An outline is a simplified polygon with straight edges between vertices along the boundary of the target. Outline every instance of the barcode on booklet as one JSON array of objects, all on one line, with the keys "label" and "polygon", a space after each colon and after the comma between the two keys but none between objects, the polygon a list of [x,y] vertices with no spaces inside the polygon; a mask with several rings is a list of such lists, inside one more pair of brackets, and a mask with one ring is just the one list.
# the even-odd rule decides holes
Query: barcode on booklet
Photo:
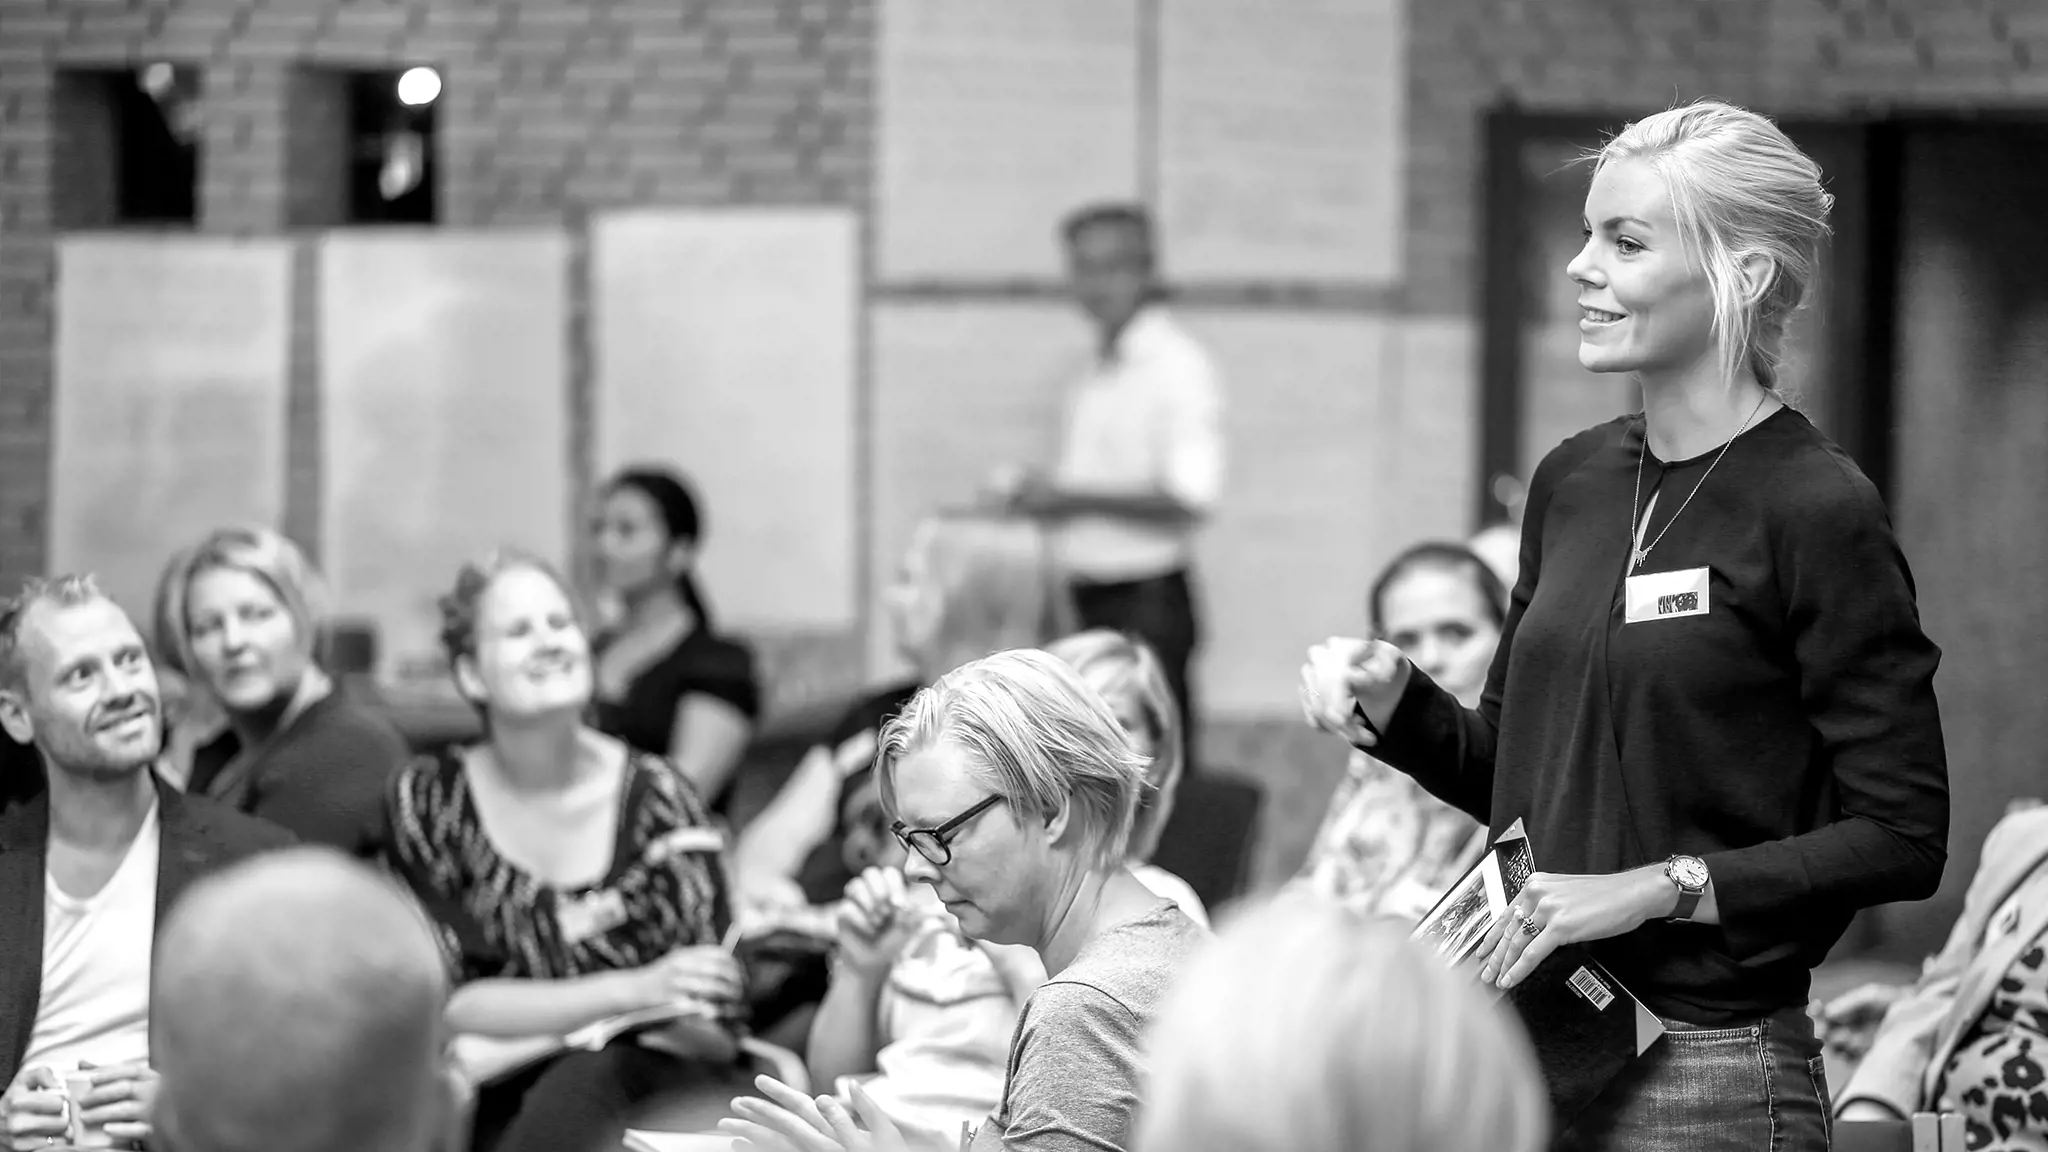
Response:
[{"label": "barcode on booklet", "polygon": [[1597,1011],[1603,1011],[1614,999],[1614,993],[1608,986],[1586,968],[1580,966],[1568,980],[1571,988],[1592,1004]]}]

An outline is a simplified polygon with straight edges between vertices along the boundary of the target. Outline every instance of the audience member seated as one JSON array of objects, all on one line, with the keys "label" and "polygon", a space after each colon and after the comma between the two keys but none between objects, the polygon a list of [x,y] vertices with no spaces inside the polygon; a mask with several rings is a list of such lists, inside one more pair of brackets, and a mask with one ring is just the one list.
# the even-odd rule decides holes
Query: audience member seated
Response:
[{"label": "audience member seated", "polygon": [[[889,686],[849,710],[824,744],[812,748],[774,801],[740,834],[734,861],[751,918],[771,920],[796,908],[835,903],[861,869],[847,865],[842,815],[854,811],[874,760],[878,730],[925,684],[963,664],[996,651],[1039,646],[1061,634],[1070,615],[1045,532],[1029,520],[969,512],[932,515],[917,527],[885,602],[897,651],[913,670],[913,679]],[[827,979],[822,961],[794,971],[777,989],[762,989],[755,1002],[756,1022],[770,1039],[797,1048],[809,1030],[808,1009],[824,995]]]},{"label": "audience member seated", "polygon": [[153,986],[153,1040],[160,1081],[153,1112],[155,1152],[448,1152],[459,1123],[458,1104],[443,1073],[443,1022],[448,987],[436,941],[414,906],[383,874],[327,847],[271,853],[201,880],[176,904],[159,939]]},{"label": "audience member seated", "polygon": [[849,863],[862,866],[840,906],[837,950],[830,989],[813,1022],[808,1048],[811,1083],[835,1090],[843,1107],[855,1108],[854,1086],[914,1144],[957,1142],[962,1125],[979,1122],[1000,1103],[1010,1045],[1020,1007],[1046,976],[1041,961],[1031,949],[976,941],[966,936],[930,886],[907,884],[902,871],[907,852],[893,835],[872,773],[866,773],[857,787],[845,838]]},{"label": "audience member seated", "polygon": [[306,841],[324,843],[365,858],[377,855],[384,835],[383,796],[391,778],[409,757],[406,743],[383,716],[342,693],[314,656],[325,613],[319,578],[295,543],[260,526],[219,529],[169,562],[158,583],[153,620],[158,650],[170,669],[189,679],[189,690],[206,698],[193,704],[225,720],[222,730],[192,751],[185,788],[274,822]]},{"label": "audience member seated", "polygon": [[[1464,813],[1426,793],[1412,778],[1355,749],[1296,883],[1362,911],[1411,922],[1418,920],[1484,852],[1485,829]],[[1462,545],[1429,541],[1406,550],[1386,566],[1373,583],[1368,600],[1373,635],[1396,646],[1465,707],[1476,707],[1505,622],[1505,594],[1491,567]]]},{"label": "audience member seated", "polygon": [[[929,885],[970,938],[1029,947],[1039,954],[1048,976],[1020,1013],[1007,1062],[1007,1079],[995,1110],[962,1144],[976,1150],[1129,1149],[1144,1077],[1141,1038],[1182,962],[1208,934],[1138,881],[1125,868],[1131,823],[1146,766],[1102,700],[1062,660],[1040,651],[1009,651],[966,665],[919,693],[884,730],[876,768],[882,800],[907,848],[907,879]],[[723,1129],[767,1147],[859,1147],[866,1138],[843,1130],[846,1109],[828,1095],[821,1104],[768,1080],[760,1085],[770,1101],[740,1099]]]},{"label": "audience member seated", "polygon": [[161,747],[161,713],[155,674],[140,635],[124,612],[83,576],[30,581],[18,596],[0,603],[0,724],[12,741],[39,753],[0,778],[0,1085],[0,1127],[17,1147],[110,1142],[125,1146],[148,1138],[148,1110],[157,1086],[150,1050],[151,964],[159,916],[200,874],[291,841],[283,830],[164,785],[150,771]]},{"label": "audience member seated", "polygon": [[1207,928],[1210,919],[1201,899],[1185,881],[1150,862],[1172,813],[1185,766],[1183,737],[1177,703],[1158,657],[1140,638],[1106,629],[1094,629],[1057,640],[1046,650],[1072,665],[1109,706],[1149,768],[1132,829],[1128,862],[1133,875],[1157,894],[1176,903],[1196,923]]},{"label": "audience member seated", "polygon": [[705,527],[696,500],[680,477],[655,469],[630,469],[615,476],[604,488],[594,545],[604,588],[616,607],[616,620],[596,639],[597,727],[640,750],[672,760],[714,809],[723,812],[735,769],[744,755],[760,710],[760,693],[752,652],[741,644],[718,635],[694,571]]},{"label": "audience member seated", "polygon": [[1903,1119],[1920,1110],[1962,1113],[1970,1149],[2027,1152],[2048,1148],[2048,809],[2034,804],[2009,813],[1988,835],[1961,914],[1944,948],[1927,963],[1917,983],[1890,1008],[1861,1062],[1836,1099],[1839,1120]]},{"label": "audience member seated", "polygon": [[1547,1140],[1548,1100],[1522,1027],[1471,979],[1409,944],[1401,927],[1328,901],[1292,894],[1228,917],[1216,940],[1198,953],[1160,1010],[1148,1039],[1151,1067],[1138,1145],[1147,1152],[1539,1152]]},{"label": "audience member seated", "polygon": [[[637,1010],[694,1005],[720,1027],[743,996],[740,971],[719,941],[731,918],[720,860],[722,841],[693,785],[672,763],[589,728],[581,720],[592,696],[592,661],[586,633],[564,583],[543,563],[514,553],[464,568],[442,604],[444,647],[459,690],[483,712],[486,740],[415,761],[396,779],[391,798],[392,864],[435,920],[455,978],[447,1016],[454,1033],[510,1040],[560,1038],[604,1019]],[[574,1152],[613,1145],[636,1113],[665,1095],[735,1067],[730,1037],[699,1052],[664,1031],[655,1039],[629,1033],[594,1051],[558,1051],[480,1085],[472,1146],[509,1152]],[[717,1026],[688,1030],[699,1042],[719,1037]]]}]

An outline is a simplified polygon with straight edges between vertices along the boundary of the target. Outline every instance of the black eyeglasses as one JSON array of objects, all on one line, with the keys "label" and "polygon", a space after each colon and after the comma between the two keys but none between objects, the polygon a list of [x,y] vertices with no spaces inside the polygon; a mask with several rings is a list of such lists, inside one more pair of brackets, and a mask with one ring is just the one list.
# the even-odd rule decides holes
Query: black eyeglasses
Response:
[{"label": "black eyeglasses", "polygon": [[965,811],[934,828],[908,829],[900,819],[892,824],[891,831],[905,848],[918,854],[935,866],[945,866],[950,862],[952,854],[951,843],[964,824],[1003,799],[1000,794],[988,796]]}]

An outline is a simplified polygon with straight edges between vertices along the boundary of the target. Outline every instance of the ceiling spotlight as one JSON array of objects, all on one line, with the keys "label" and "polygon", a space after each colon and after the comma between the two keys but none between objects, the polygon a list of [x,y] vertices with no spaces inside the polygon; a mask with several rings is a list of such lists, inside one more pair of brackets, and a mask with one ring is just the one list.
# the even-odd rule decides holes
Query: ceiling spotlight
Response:
[{"label": "ceiling spotlight", "polygon": [[398,100],[407,106],[418,107],[430,104],[438,98],[442,89],[442,81],[437,71],[431,67],[420,66],[408,69],[399,78],[396,89]]}]

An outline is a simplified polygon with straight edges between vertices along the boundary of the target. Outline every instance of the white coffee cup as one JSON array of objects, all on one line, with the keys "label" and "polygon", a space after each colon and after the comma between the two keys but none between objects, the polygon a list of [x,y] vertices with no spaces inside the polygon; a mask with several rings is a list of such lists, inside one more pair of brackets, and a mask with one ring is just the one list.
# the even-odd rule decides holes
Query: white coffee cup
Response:
[{"label": "white coffee cup", "polygon": [[64,1073],[63,1080],[65,1093],[69,1100],[68,1119],[70,1131],[68,1138],[74,1148],[111,1148],[114,1142],[103,1127],[89,1127],[83,1122],[84,1101],[96,1087],[91,1070],[79,1069]]}]

